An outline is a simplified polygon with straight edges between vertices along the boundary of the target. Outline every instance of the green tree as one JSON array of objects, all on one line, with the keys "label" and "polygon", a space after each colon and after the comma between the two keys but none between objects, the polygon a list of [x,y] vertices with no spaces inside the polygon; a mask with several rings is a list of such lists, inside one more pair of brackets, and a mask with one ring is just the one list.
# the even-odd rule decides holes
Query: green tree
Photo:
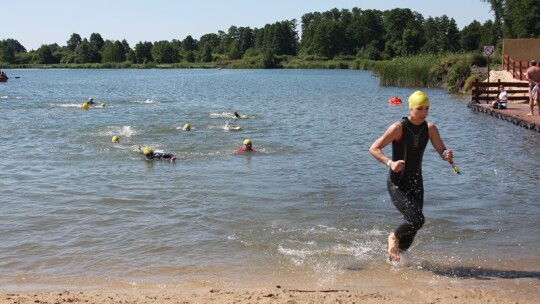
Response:
[{"label": "green tree", "polygon": [[119,43],[121,43],[124,54],[126,54],[129,50],[130,52],[131,48],[129,44],[126,39],[124,39]]},{"label": "green tree", "polygon": [[13,39],[6,39],[0,41],[0,62],[11,63],[17,63],[17,55],[20,53],[26,53],[26,50],[17,40]]},{"label": "green tree", "polygon": [[233,60],[242,58],[243,53],[242,55],[239,45],[239,42],[235,40],[236,41],[231,41],[233,42],[228,45],[227,55],[229,58],[229,59]]},{"label": "green tree", "polygon": [[495,22],[491,20],[487,20],[483,25],[482,23],[481,34],[481,41],[479,45],[481,46],[486,45],[496,45],[500,43],[501,38],[498,33],[498,27],[499,26],[495,25]]},{"label": "green tree", "polygon": [[481,49],[482,33],[482,25],[477,21],[475,20],[463,28],[460,33],[460,46],[462,50],[468,52],[477,51]]},{"label": "green tree", "polygon": [[170,42],[166,41],[160,41],[155,43],[152,49],[152,56],[155,62],[159,64],[168,63],[174,63],[179,61],[179,55],[177,51],[173,47]]},{"label": "green tree", "polygon": [[98,33],[92,33],[89,40],[90,43],[98,52],[102,52],[104,48],[105,44],[105,42],[101,35]]},{"label": "green tree", "polygon": [[254,46],[254,36],[253,31],[251,28],[247,27],[242,27],[238,28],[238,42],[239,52],[243,55],[247,49],[248,49]]},{"label": "green tree", "polygon": [[425,53],[434,53],[455,52],[460,50],[460,32],[454,19],[449,19],[445,14],[441,17],[430,17],[424,22],[423,26],[424,40],[422,50]]},{"label": "green tree", "polygon": [[346,30],[352,45],[353,51],[356,53],[362,50],[362,52],[366,52],[366,54],[371,54],[366,57],[369,58],[376,53],[380,53],[384,47],[384,41],[381,33],[383,33],[383,16],[381,11],[375,10],[362,10],[358,8],[352,8],[352,19]]},{"label": "green tree", "polygon": [[314,41],[313,43],[315,33],[315,29],[319,21],[322,20],[322,14],[317,12],[310,13],[304,14],[301,18],[301,27],[302,31],[301,42],[302,40],[301,52],[307,54],[311,53],[311,51]]},{"label": "green tree", "polygon": [[121,42],[117,41],[106,40],[104,45],[104,49],[102,53],[102,58],[101,62],[105,63],[110,62],[124,62],[125,60],[125,51],[123,46]]},{"label": "green tree", "polygon": [[512,38],[536,38],[540,37],[540,0],[506,0],[506,12],[504,20],[505,30],[505,36]]},{"label": "green tree", "polygon": [[493,45],[498,43],[498,42],[502,41],[503,35],[503,21],[506,15],[505,8],[506,4],[506,0],[482,0],[482,1],[490,4],[494,17],[493,27],[491,29],[491,35],[494,40],[495,38],[495,42]]},{"label": "green tree", "polygon": [[101,55],[100,54],[89,42],[87,39],[84,39],[77,47],[75,50],[74,59],[74,63],[96,63],[100,62]]},{"label": "green tree", "polygon": [[60,59],[53,55],[53,51],[54,45],[52,49],[51,46],[47,45],[42,45],[41,47],[36,50],[36,53],[35,62],[39,64],[56,64],[60,62]]},{"label": "green tree", "polygon": [[210,42],[206,42],[203,47],[201,59],[202,62],[211,62],[212,60],[212,49],[211,44]]},{"label": "green tree", "polygon": [[190,51],[186,52],[186,61],[189,62],[195,62],[196,60],[195,53],[193,51]]},{"label": "green tree", "polygon": [[221,42],[220,37],[218,34],[210,33],[212,34],[206,34],[200,37],[199,42],[199,44],[204,46],[206,43],[213,50],[217,49]]},{"label": "green tree", "polygon": [[9,63],[15,63],[15,53],[13,49],[8,46],[7,45],[5,42],[0,42],[0,62]]},{"label": "green tree", "polygon": [[[234,26],[231,26],[226,34],[222,31],[221,36],[222,34],[220,47],[223,52],[227,53],[231,53],[231,49],[235,48],[234,49],[234,55],[235,59],[240,58],[242,54],[238,55],[236,54],[239,53],[239,48],[238,44],[239,38],[238,27]],[[236,43],[236,45],[232,46],[233,43]]]},{"label": "green tree", "polygon": [[73,33],[70,38],[67,42],[67,46],[66,46],[70,51],[75,52],[75,51],[80,44],[82,43],[82,39],[80,35],[76,33]]},{"label": "green tree", "polygon": [[140,42],[135,45],[134,51],[136,63],[148,63],[153,61],[152,53],[153,45],[151,42]]},{"label": "green tree", "polygon": [[397,8],[383,12],[383,22],[385,42],[385,47],[384,51],[387,57],[392,58],[398,56],[407,56],[417,54],[420,50],[424,43],[421,39],[423,35],[422,31],[423,17],[419,14],[408,9]]},{"label": "green tree", "polygon": [[196,51],[198,47],[197,45],[197,41],[193,39],[191,35],[188,35],[182,42],[182,47],[183,47],[185,51]]},{"label": "green tree", "polygon": [[342,26],[338,21],[330,20],[327,19],[322,21],[316,26],[313,38],[312,50],[314,54],[327,57],[328,58],[332,58],[340,53],[343,49],[343,43],[345,40],[345,30]]}]

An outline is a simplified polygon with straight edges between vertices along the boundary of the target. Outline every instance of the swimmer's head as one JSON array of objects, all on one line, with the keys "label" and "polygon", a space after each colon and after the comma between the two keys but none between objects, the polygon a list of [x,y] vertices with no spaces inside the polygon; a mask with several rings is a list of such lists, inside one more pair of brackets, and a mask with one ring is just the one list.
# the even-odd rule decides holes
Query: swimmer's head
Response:
[{"label": "swimmer's head", "polygon": [[412,109],[419,106],[429,106],[430,104],[428,97],[421,91],[414,91],[416,92],[412,93],[408,99],[409,105],[409,109]]},{"label": "swimmer's head", "polygon": [[191,128],[190,124],[186,123],[183,127],[182,129],[186,131],[192,130],[191,129]]},{"label": "swimmer's head", "polygon": [[149,155],[153,153],[153,149],[151,147],[147,146],[146,146],[143,151],[143,153],[145,156]]},{"label": "swimmer's head", "polygon": [[246,139],[243,141],[243,145],[252,145],[252,143],[250,139]]},{"label": "swimmer's head", "polygon": [[119,142],[119,140],[118,136],[113,136],[112,138],[112,142]]}]

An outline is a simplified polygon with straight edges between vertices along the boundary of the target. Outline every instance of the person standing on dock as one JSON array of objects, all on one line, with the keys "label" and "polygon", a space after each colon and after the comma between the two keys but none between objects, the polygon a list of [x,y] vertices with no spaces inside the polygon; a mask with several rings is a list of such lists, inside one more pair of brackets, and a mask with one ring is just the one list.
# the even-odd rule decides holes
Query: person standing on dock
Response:
[{"label": "person standing on dock", "polygon": [[[530,113],[526,115],[530,116],[534,115],[534,104],[536,101],[538,108],[539,114],[540,116],[540,104],[538,104],[538,98],[537,96],[540,90],[540,68],[537,64],[536,60],[531,60],[531,66],[527,69],[526,74],[526,78],[529,82],[529,101]],[[538,89],[534,90],[536,86]]]},{"label": "person standing on dock", "polygon": [[[389,126],[385,133],[372,144],[369,150],[373,157],[390,168],[387,180],[387,188],[392,201],[397,210],[403,214],[404,220],[388,237],[388,256],[391,262],[396,263],[400,261],[400,254],[410,247],[419,229],[423,226],[425,219],[423,214],[424,192],[421,166],[424,152],[429,140],[443,160],[453,164],[453,151],[445,147],[438,130],[434,124],[426,121],[429,111],[430,102],[427,96],[421,91],[416,91],[408,98],[409,108],[409,115]],[[392,158],[386,157],[382,150],[392,142]]]}]

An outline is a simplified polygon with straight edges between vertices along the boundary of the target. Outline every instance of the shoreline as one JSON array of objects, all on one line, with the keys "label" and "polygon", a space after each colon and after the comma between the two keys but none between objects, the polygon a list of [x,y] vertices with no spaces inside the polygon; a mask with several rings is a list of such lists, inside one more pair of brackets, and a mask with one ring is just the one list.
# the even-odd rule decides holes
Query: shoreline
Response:
[{"label": "shoreline", "polygon": [[407,303],[438,303],[442,304],[465,303],[536,303],[540,288],[540,271],[497,270],[479,267],[475,269],[469,268],[451,267],[451,271],[437,268],[431,269],[427,266],[411,265],[403,267],[384,265],[384,269],[348,269],[341,279],[334,281],[315,281],[300,275],[284,276],[257,277],[240,281],[231,281],[226,278],[209,280],[201,279],[191,279],[168,283],[148,283],[101,281],[102,284],[85,285],[80,283],[86,279],[79,276],[79,280],[46,286],[24,282],[0,289],[0,304],[63,303],[157,303],[170,304],[235,303],[239,304],[256,303],[388,303],[396,304]]},{"label": "shoreline", "polygon": [[366,286],[361,283],[355,289],[340,289],[317,287],[284,287],[279,285],[272,287],[251,286],[233,287],[214,286],[198,287],[194,288],[187,285],[177,286],[151,287],[80,289],[75,288],[44,292],[0,293],[0,304],[17,303],[103,303],[107,304],[118,303],[191,303],[195,304],[210,303],[285,303],[289,304],[300,303],[438,303],[446,304],[455,303],[537,303],[535,297],[540,289],[539,279],[496,279],[484,281],[473,279],[454,279],[440,286],[426,286],[420,287],[415,284],[400,284],[392,286]]}]

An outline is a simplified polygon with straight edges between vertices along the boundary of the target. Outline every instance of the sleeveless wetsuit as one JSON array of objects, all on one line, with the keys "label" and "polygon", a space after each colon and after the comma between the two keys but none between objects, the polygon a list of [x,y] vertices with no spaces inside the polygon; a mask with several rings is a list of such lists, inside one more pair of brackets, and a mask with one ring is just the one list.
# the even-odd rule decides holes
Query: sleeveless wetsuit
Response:
[{"label": "sleeveless wetsuit", "polygon": [[423,198],[424,192],[421,166],[422,162],[423,154],[429,140],[428,128],[427,121],[417,126],[404,117],[401,121],[402,127],[402,135],[401,139],[392,142],[392,161],[404,160],[405,164],[403,171],[397,173],[390,170],[387,181],[387,185],[388,191],[394,205],[404,216],[404,221],[394,232],[395,236],[399,241],[399,247],[401,251],[406,251],[410,246],[417,232],[423,225],[425,220],[422,212],[423,206]]}]

